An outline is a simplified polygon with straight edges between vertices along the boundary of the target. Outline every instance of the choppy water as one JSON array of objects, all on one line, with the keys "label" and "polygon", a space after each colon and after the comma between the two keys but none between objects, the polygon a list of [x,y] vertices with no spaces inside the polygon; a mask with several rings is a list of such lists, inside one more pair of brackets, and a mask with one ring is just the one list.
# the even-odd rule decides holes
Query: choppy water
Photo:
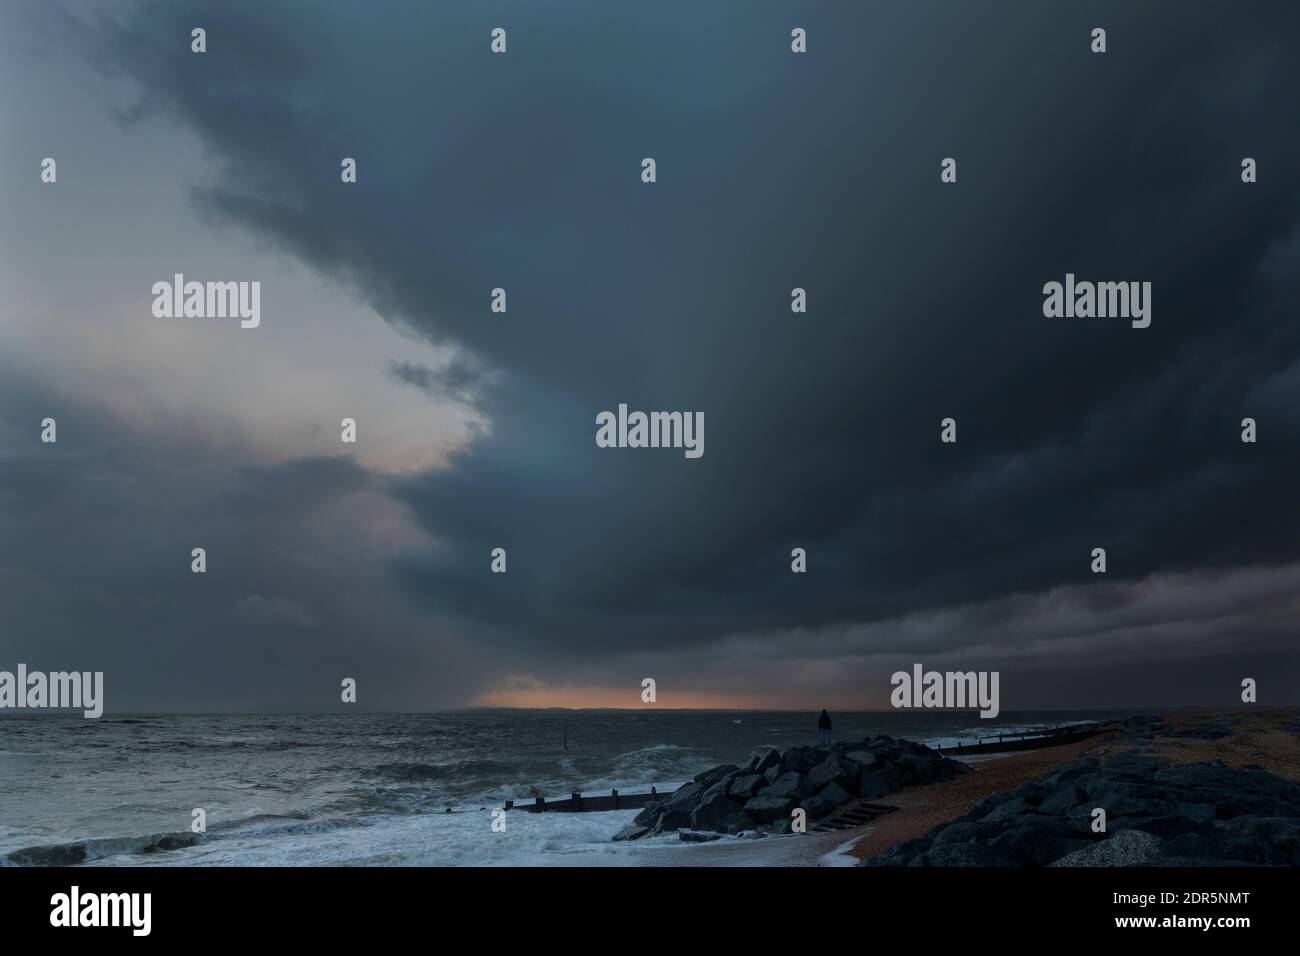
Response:
[{"label": "choppy water", "polygon": [[[767,712],[501,712],[404,715],[139,715],[90,719],[46,713],[0,717],[0,864],[231,865],[417,865],[617,862],[612,857],[639,852],[637,845],[611,844],[608,838],[635,813],[509,814],[506,833],[492,833],[490,810],[508,799],[639,789],[678,784],[711,765],[741,761],[757,746],[817,742],[815,713]],[[834,713],[836,740],[883,733],[929,742],[1111,716],[1100,712],[1004,713],[996,722],[949,712]],[[200,837],[189,830],[194,807],[207,810],[207,832]]]}]

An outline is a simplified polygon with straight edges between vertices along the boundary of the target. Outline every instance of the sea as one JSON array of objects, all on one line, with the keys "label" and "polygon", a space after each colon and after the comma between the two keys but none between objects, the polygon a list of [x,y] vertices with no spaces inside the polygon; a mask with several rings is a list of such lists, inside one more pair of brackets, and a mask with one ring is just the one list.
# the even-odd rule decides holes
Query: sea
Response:
[{"label": "sea", "polygon": [[[511,800],[634,792],[671,790],[701,771],[723,763],[742,763],[759,747],[817,743],[817,712],[479,710],[428,714],[289,715],[169,714],[107,715],[97,719],[45,712],[0,717],[0,865],[264,866],[630,865],[651,846],[687,854],[698,848],[670,836],[616,843],[610,839],[637,811],[505,814],[505,832],[493,830],[493,811]],[[834,739],[852,740],[881,733],[937,745],[1121,715],[1102,711],[1007,712],[985,721],[975,711],[834,712]],[[194,833],[195,810],[203,810],[206,832]]]}]

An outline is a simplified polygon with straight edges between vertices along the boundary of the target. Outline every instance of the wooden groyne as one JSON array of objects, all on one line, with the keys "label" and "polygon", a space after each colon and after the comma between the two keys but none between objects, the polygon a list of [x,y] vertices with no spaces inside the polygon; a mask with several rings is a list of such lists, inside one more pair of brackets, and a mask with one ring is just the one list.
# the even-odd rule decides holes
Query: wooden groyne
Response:
[{"label": "wooden groyne", "polygon": [[1098,735],[1110,729],[1109,725],[1097,724],[1074,725],[1043,730],[985,738],[976,738],[973,743],[949,747],[933,747],[946,756],[958,756],[972,754],[1013,752],[1057,746],[1078,742]]},{"label": "wooden groyne", "polygon": [[587,812],[644,808],[651,800],[666,800],[672,791],[659,792],[656,786],[651,788],[649,792],[626,794],[614,789],[607,795],[586,795],[575,791],[567,798],[549,799],[539,796],[530,802],[505,801],[505,810],[519,810],[527,812]]}]

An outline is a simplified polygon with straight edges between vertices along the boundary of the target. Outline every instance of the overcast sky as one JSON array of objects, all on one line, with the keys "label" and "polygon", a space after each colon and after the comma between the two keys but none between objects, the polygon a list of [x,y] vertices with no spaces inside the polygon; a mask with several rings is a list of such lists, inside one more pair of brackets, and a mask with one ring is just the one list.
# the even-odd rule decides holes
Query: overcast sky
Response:
[{"label": "overcast sky", "polygon": [[[815,2],[699,2],[59,3],[24,0],[0,17],[0,668],[104,670],[107,710],[335,710],[341,677],[356,677],[364,708],[425,709],[471,705],[639,706],[642,677],[656,678],[660,706],[883,707],[897,668],[1001,670],[1002,709],[1233,704],[1249,675],[1266,705],[1299,700],[1300,254],[1300,7],[1278,1],[1229,16],[1219,5]],[[595,414],[618,407],[704,412],[705,454],[595,447]],[[261,323],[154,317],[151,286],[173,277],[261,282]],[[1042,286],[1072,273],[1082,280],[1152,282],[1150,328],[1118,319],[1044,318]],[[808,573],[790,573],[790,548],[807,548]],[[357,419],[359,443],[339,442],[341,418]],[[808,289],[808,314],[790,313],[793,287]],[[357,158],[358,183],[340,182],[341,158]],[[191,548],[207,549],[208,573],[190,573]],[[492,288],[508,290],[508,313],[489,312]],[[957,184],[939,182],[942,158],[957,159]],[[808,54],[789,51],[794,26],[807,29]],[[1090,573],[1092,548],[1107,549],[1108,573]],[[208,53],[190,52],[191,28],[206,28]],[[508,550],[508,573],[489,572],[494,547]],[[958,443],[939,442],[945,416],[958,420]],[[1258,160],[1258,183],[1241,182],[1242,157]],[[58,183],[40,182],[42,158],[57,159]],[[1244,416],[1258,420],[1258,443],[1239,440]],[[508,53],[488,49],[495,26],[508,30]],[[44,417],[58,420],[57,444],[39,441]],[[658,182],[641,183],[642,158],[656,158]],[[1096,26],[1107,28],[1107,53],[1089,52]]]}]

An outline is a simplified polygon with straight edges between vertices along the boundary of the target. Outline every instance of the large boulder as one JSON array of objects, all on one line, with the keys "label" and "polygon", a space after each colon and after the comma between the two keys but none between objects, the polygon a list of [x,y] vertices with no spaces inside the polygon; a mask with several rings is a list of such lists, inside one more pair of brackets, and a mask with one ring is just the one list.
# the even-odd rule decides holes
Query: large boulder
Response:
[{"label": "large boulder", "polygon": [[1067,783],[1059,786],[1039,805],[1039,812],[1047,814],[1060,815],[1066,815],[1086,800],[1086,793],[1072,784]]},{"label": "large boulder", "polygon": [[936,830],[933,836],[933,845],[951,842],[975,842],[983,844],[996,837],[1005,831],[1001,825],[996,823],[957,821]]},{"label": "large boulder", "polygon": [[1139,866],[1153,862],[1159,853],[1162,841],[1159,837],[1139,830],[1122,830],[1110,834],[1104,839],[1089,847],[1073,851],[1047,865],[1055,867]]},{"label": "large boulder", "polygon": [[695,806],[690,815],[690,827],[695,830],[716,830],[721,822],[735,813],[740,809],[737,803],[720,793],[715,792]]},{"label": "large boulder", "polygon": [[1221,845],[1213,837],[1198,833],[1186,833],[1166,839],[1161,849],[1166,855],[1176,857],[1190,857],[1211,858],[1223,853]]},{"label": "large boulder", "polygon": [[913,859],[909,865],[948,867],[1004,867],[1010,864],[1009,859],[995,850],[976,844],[950,843],[937,846]]},{"label": "large boulder", "polygon": [[1212,804],[1179,802],[1174,804],[1173,812],[1184,818],[1199,824],[1210,824],[1217,818],[1217,807]]},{"label": "large boulder", "polygon": [[724,764],[709,769],[695,776],[692,780],[706,789],[738,769],[735,765],[729,764]]},{"label": "large boulder", "polygon": [[1224,822],[1220,826],[1225,832],[1240,829],[1246,829],[1276,845],[1293,850],[1300,850],[1300,813],[1284,818],[1266,818],[1252,817],[1240,818]]},{"label": "large boulder", "polygon": [[845,753],[846,759],[852,761],[865,769],[872,769],[882,762],[879,756],[867,750],[852,750]]},{"label": "large boulder", "polygon": [[911,781],[910,773],[899,764],[891,761],[886,761],[883,765],[879,766],[876,771],[889,782],[892,790],[897,791],[908,785]]},{"label": "large boulder", "polygon": [[674,807],[666,807],[656,823],[656,829],[663,831],[676,830],[690,826],[693,809],[693,804],[680,804]]},{"label": "large boulder", "polygon": [[1075,783],[1095,774],[1099,766],[1099,762],[1095,757],[1083,756],[1061,767],[1044,777],[1043,781],[1046,785],[1053,786],[1064,783]]},{"label": "large boulder", "polygon": [[1203,834],[1211,831],[1209,826],[1178,815],[1171,814],[1152,816],[1131,816],[1114,818],[1108,821],[1108,831],[1112,833],[1127,829],[1141,830],[1167,840],[1188,834]]},{"label": "large boulder", "polygon": [[765,779],[762,775],[755,773],[742,774],[731,778],[727,791],[727,795],[734,800],[744,801],[756,794],[759,789],[765,785]]},{"label": "large boulder", "polygon": [[972,805],[961,819],[966,820],[977,820],[982,819],[996,807],[1014,798],[1011,791],[1002,791],[990,795],[978,801]]},{"label": "large boulder", "polygon": [[750,799],[744,805],[744,813],[758,823],[768,823],[788,815],[795,805],[796,801],[791,797],[770,796],[765,793]]},{"label": "large boulder", "polygon": [[813,786],[819,791],[833,783],[847,789],[853,785],[856,773],[848,762],[837,755],[832,754],[824,759],[809,772],[808,777]]},{"label": "large boulder", "polygon": [[827,816],[836,809],[836,805],[819,793],[805,798],[799,805],[805,812],[808,820],[815,820]]},{"label": "large boulder", "polygon": [[782,762],[788,772],[792,771],[805,774],[815,766],[817,762],[811,754],[809,748],[803,747],[795,747],[787,750],[783,757]]},{"label": "large boulder", "polygon": [[933,752],[929,754],[905,753],[900,756],[897,761],[908,774],[911,782],[922,785],[935,782],[939,774],[939,760],[932,756]]},{"label": "large boulder", "polygon": [[1294,815],[1288,818],[1245,816],[1215,823],[1213,830],[1228,857],[1235,860],[1257,864],[1278,865],[1300,865],[1300,817]]},{"label": "large boulder", "polygon": [[638,825],[652,827],[657,823],[664,810],[664,804],[659,801],[649,801],[642,810],[638,813],[632,822]]},{"label": "large boulder", "polygon": [[1129,798],[1120,798],[1103,805],[1109,819],[1127,816],[1157,816],[1167,814],[1172,806],[1167,802],[1153,800]]},{"label": "large boulder", "polygon": [[658,824],[659,828],[667,830],[678,829],[689,826],[692,810],[704,792],[700,784],[692,782],[684,785],[672,794],[666,803]]},{"label": "large boulder", "polygon": [[1033,813],[1036,808],[1023,797],[1018,797],[1002,802],[981,818],[988,821],[996,821],[1007,820],[1026,813]]},{"label": "large boulder", "polygon": [[1044,866],[1071,853],[1089,848],[1095,842],[1083,838],[1062,836],[1043,832],[1041,828],[1028,827],[1007,830],[988,842],[989,848],[1008,858],[1013,863],[1023,866]]},{"label": "large boulder", "polygon": [[1084,781],[1084,790],[1090,800],[1102,802],[1126,798],[1168,801],[1177,799],[1177,790],[1165,787],[1156,787],[1112,778],[1099,774]]},{"label": "large boulder", "polygon": [[692,782],[680,787],[670,795],[667,801],[667,807],[671,808],[685,804],[693,804],[703,793],[705,788],[700,784]]},{"label": "large boulder", "polygon": [[761,774],[769,768],[782,762],[781,754],[776,748],[768,746],[760,748],[754,752],[749,763],[749,769],[756,773]]},{"label": "large boulder", "polygon": [[808,778],[800,773],[791,771],[783,774],[774,781],[763,793],[768,796],[787,797],[799,799],[809,796],[814,792],[814,788]]},{"label": "large boulder", "polygon": [[865,769],[860,775],[855,789],[858,796],[868,800],[873,800],[887,795],[894,790],[887,778],[880,774]]},{"label": "large boulder", "polygon": [[1158,757],[1130,752],[1125,752],[1111,756],[1106,762],[1106,770],[1109,775],[1118,777],[1122,775],[1130,776],[1135,782],[1147,782],[1165,766]]},{"label": "large boulder", "polygon": [[1265,771],[1228,768],[1216,762],[1160,769],[1154,776],[1155,784],[1192,789],[1216,789],[1256,794],[1282,800],[1300,806],[1300,784],[1279,777]]},{"label": "large boulder", "polygon": [[701,795],[701,799],[707,798],[715,793],[729,794],[732,781],[739,777],[752,775],[752,771],[747,768],[733,770],[725,775],[711,786]]},{"label": "large boulder", "polygon": [[852,798],[850,794],[838,784],[834,783],[830,783],[820,791],[819,796],[826,800],[836,807],[841,806],[849,802]]},{"label": "large boulder", "polygon": [[742,809],[736,808],[732,813],[719,822],[716,829],[720,832],[733,835],[748,830],[753,830],[757,824]]}]

